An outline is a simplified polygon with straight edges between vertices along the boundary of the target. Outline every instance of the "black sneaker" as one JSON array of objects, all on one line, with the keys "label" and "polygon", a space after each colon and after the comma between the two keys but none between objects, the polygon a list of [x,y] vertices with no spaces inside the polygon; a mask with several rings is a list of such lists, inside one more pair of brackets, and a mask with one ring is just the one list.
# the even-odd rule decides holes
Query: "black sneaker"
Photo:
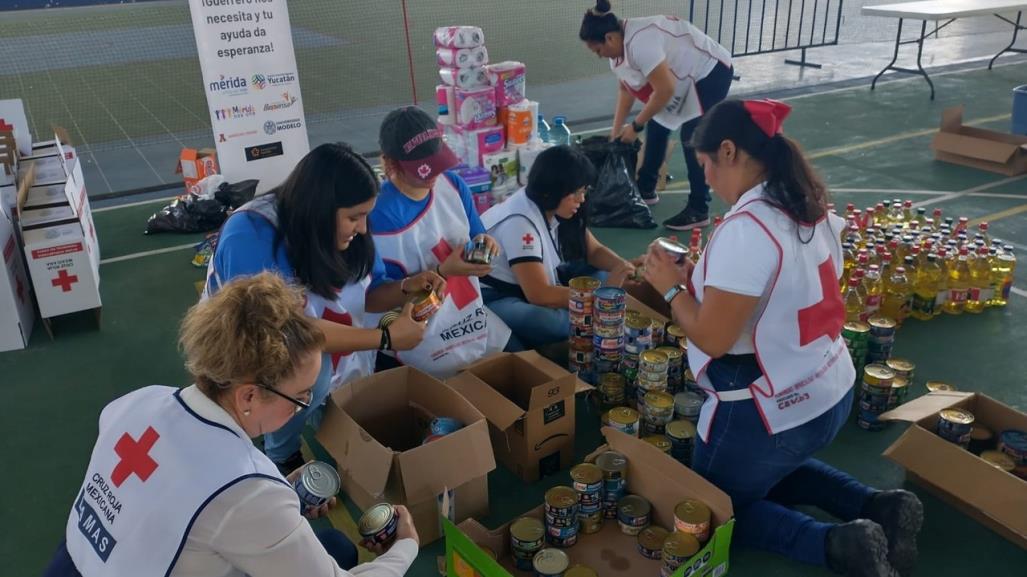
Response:
[{"label": "black sneaker", "polygon": [[833,572],[850,577],[899,577],[899,573],[888,561],[888,540],[882,527],[873,521],[862,519],[857,520],[837,525],[829,530],[825,544],[827,565]]},{"label": "black sneaker", "polygon": [[640,191],[641,197],[646,204],[651,206],[658,203],[660,199],[658,193],[654,190],[655,191],[648,192]]},{"label": "black sneaker", "polygon": [[304,465],[305,461],[301,452],[298,450],[291,455],[283,462],[275,462],[275,464],[283,476],[287,476]]},{"label": "black sneaker", "polygon": [[663,226],[672,230],[685,231],[706,226],[710,223],[709,214],[704,214],[696,213],[686,208],[674,216],[664,221]]},{"label": "black sneaker", "polygon": [[923,523],[923,506],[916,495],[906,490],[887,490],[875,493],[864,507],[863,513],[865,517],[879,524],[883,529],[888,539],[889,547],[889,561],[904,577],[912,574],[918,556],[917,537]]}]

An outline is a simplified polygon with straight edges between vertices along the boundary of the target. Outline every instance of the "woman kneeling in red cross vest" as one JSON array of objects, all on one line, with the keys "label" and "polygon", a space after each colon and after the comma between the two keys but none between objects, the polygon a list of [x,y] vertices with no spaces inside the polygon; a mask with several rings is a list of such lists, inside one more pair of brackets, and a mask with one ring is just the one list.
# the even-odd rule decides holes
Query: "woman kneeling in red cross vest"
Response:
[{"label": "woman kneeling in red cross vest", "polygon": [[[712,234],[698,263],[679,265],[655,244],[645,257],[646,278],[670,305],[675,321],[687,333],[689,363],[700,386],[709,393],[701,412],[693,468],[731,496],[736,515],[735,542],[784,554],[796,560],[827,567],[841,574],[860,576],[909,575],[916,561],[916,537],[922,523],[922,505],[913,493],[901,490],[877,491],[811,456],[832,442],[851,412],[855,371],[841,334],[845,310],[837,287],[843,266],[840,238],[844,222],[827,208],[827,189],[792,140],[781,134],[781,126],[791,107],[781,102],[728,100],[706,112],[691,141],[708,183],[731,208]],[[797,505],[813,505],[841,520],[839,524],[820,522],[792,508]]]}]

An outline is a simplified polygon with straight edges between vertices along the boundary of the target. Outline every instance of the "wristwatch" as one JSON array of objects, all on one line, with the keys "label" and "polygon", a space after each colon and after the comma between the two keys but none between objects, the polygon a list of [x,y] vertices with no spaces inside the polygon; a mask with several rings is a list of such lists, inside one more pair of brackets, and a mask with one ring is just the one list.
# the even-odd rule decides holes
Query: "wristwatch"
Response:
[{"label": "wristwatch", "polygon": [[663,295],[664,300],[669,304],[683,291],[687,291],[687,286],[679,284],[672,287]]},{"label": "wristwatch", "polygon": [[645,129],[645,124],[640,124],[635,121],[636,120],[631,120],[631,125],[633,129],[636,133],[642,133]]}]

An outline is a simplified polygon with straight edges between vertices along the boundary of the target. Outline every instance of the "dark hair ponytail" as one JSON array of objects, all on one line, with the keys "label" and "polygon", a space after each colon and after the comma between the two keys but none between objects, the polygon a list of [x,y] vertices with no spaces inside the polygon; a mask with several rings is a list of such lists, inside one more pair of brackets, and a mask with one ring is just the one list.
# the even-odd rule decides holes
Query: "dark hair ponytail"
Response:
[{"label": "dark hair ponytail", "polygon": [[[546,211],[556,209],[563,199],[583,187],[592,185],[596,178],[596,170],[590,160],[579,148],[566,145],[560,145],[546,149],[538,155],[529,173],[525,193],[544,215]],[[569,219],[558,218],[560,222],[558,229],[558,242],[562,260],[567,261],[579,260],[586,257],[586,237],[588,208],[586,199],[574,216]]]},{"label": "dark hair ponytail", "polygon": [[579,39],[586,42],[605,43],[607,33],[621,31],[620,22],[616,15],[611,12],[611,4],[609,0],[596,0],[595,7],[586,11],[583,18],[579,32]]},{"label": "dark hair ponytail", "polygon": [[780,133],[769,138],[755,122],[740,100],[725,100],[712,108],[703,116],[689,144],[696,150],[715,157],[723,141],[730,140],[739,148],[764,165],[767,179],[766,193],[773,203],[795,220],[803,224],[813,224],[827,213],[827,193],[826,186],[807,160],[796,142]]}]

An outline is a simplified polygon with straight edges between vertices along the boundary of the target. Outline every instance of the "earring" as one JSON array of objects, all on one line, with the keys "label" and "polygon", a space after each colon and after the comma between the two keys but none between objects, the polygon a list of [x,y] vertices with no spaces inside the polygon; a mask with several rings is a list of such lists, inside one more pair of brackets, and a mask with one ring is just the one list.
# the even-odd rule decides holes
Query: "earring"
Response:
[{"label": "earring", "polygon": [[245,416],[249,416],[251,413],[251,411],[250,410],[247,410],[243,411],[243,413]]}]

